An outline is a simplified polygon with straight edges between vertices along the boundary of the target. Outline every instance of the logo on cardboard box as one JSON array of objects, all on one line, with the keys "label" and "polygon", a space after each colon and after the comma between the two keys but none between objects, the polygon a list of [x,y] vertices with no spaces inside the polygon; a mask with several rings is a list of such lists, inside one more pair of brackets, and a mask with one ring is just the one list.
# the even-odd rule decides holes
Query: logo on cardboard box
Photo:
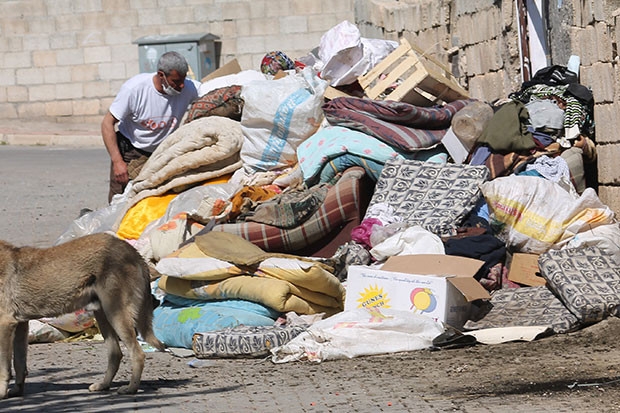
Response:
[{"label": "logo on cardboard box", "polygon": [[410,309],[414,310],[414,313],[420,312],[421,314],[426,313],[430,313],[434,311],[437,305],[437,300],[431,289],[427,288],[416,288],[411,291],[410,296],[410,300],[412,304]]},{"label": "logo on cardboard box", "polygon": [[366,288],[361,292],[359,292],[359,297],[357,300],[358,304],[357,308],[379,307],[386,308],[391,308],[390,303],[390,299],[388,296],[387,292],[386,292],[375,284],[374,286],[370,286]]},{"label": "logo on cardboard box", "polygon": [[[390,302],[391,300],[387,291],[375,284],[367,287],[362,291],[358,293],[357,304],[357,308],[391,308]],[[423,314],[426,313],[431,313],[437,308],[437,300],[433,291],[429,288],[418,288],[411,290],[409,297],[411,304],[410,309],[415,313]]]}]

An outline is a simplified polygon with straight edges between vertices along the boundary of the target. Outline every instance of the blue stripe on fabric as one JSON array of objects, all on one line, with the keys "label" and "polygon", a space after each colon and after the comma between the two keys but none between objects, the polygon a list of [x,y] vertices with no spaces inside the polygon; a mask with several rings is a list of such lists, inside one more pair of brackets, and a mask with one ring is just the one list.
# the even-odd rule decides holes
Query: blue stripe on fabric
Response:
[{"label": "blue stripe on fabric", "polygon": [[264,149],[260,160],[256,166],[261,169],[267,171],[278,165],[278,161],[288,139],[291,121],[297,107],[309,98],[311,94],[308,90],[301,88],[287,97],[279,106],[274,116],[274,125],[268,140]]}]

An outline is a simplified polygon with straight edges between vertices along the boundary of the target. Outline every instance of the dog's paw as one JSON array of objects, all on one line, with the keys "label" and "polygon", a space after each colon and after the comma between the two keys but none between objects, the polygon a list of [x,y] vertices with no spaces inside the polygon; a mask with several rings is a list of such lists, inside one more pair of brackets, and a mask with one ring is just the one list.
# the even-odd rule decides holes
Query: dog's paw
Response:
[{"label": "dog's paw", "polygon": [[89,391],[91,392],[104,391],[109,390],[110,386],[102,382],[97,382],[99,383],[94,383],[89,386]]},{"label": "dog's paw", "polygon": [[23,385],[21,386],[16,385],[9,389],[7,396],[10,397],[20,397],[24,395],[24,387]]},{"label": "dog's paw", "polygon": [[125,385],[118,388],[118,394],[133,394],[137,393],[138,387],[138,386]]}]

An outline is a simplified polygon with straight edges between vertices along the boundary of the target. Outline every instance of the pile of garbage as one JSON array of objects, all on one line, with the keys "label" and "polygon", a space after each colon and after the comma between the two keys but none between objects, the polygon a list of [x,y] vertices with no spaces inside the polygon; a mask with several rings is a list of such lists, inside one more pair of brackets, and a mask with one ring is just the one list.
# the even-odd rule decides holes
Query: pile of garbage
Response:
[{"label": "pile of garbage", "polygon": [[57,243],[94,232],[111,232],[133,244],[152,268],[153,293],[160,301],[154,315],[155,334],[168,346],[192,349],[196,357],[253,357],[271,355],[274,362],[307,359],[317,361],[370,354],[528,339],[548,334],[569,332],[618,314],[620,229],[612,211],[600,201],[588,177],[596,159],[592,93],[579,83],[578,67],[553,66],[543,69],[511,95],[495,103],[471,98],[443,66],[408,43],[363,38],[355,25],[345,21],[326,32],[318,48],[295,60],[280,52],[267,52],[259,70],[240,70],[234,61],[202,80],[201,97],[189,107],[182,125],[158,148],[126,190],[107,207],[84,215],[72,223]]}]

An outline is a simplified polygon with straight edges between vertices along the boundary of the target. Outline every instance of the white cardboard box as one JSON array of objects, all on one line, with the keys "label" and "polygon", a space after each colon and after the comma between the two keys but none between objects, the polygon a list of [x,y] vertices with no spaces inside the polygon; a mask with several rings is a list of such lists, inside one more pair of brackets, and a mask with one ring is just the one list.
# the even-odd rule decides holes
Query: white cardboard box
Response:
[{"label": "white cardboard box", "polygon": [[350,266],[348,272],[345,310],[366,307],[383,307],[409,311],[428,316],[460,329],[469,318],[471,307],[471,302],[477,299],[490,299],[488,291],[473,277],[483,264],[483,261],[468,258],[446,255],[421,254],[390,257],[381,268],[366,266]]}]

